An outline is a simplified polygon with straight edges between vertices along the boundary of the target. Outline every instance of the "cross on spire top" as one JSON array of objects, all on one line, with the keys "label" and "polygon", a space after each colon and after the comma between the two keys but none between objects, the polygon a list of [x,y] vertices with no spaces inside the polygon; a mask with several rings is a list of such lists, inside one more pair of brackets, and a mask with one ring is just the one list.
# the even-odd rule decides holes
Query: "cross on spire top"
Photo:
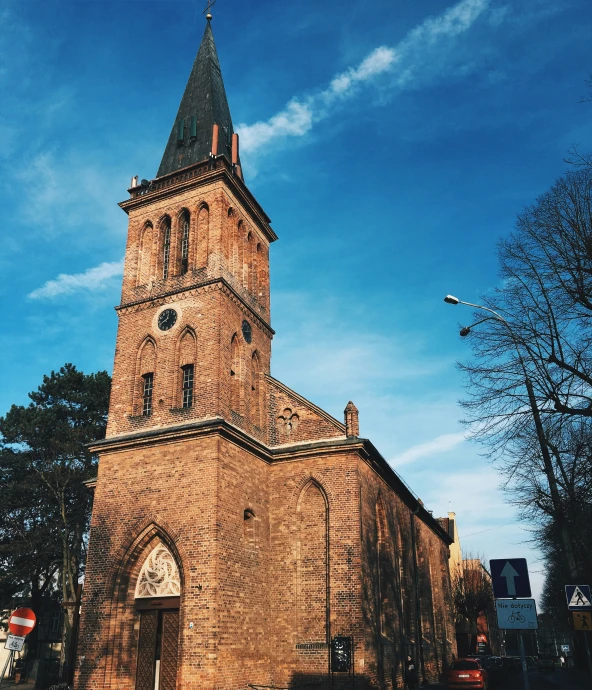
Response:
[{"label": "cross on spire top", "polygon": [[211,10],[212,7],[216,4],[217,0],[207,0],[207,5],[202,14],[206,14],[206,18],[209,22],[212,19]]}]

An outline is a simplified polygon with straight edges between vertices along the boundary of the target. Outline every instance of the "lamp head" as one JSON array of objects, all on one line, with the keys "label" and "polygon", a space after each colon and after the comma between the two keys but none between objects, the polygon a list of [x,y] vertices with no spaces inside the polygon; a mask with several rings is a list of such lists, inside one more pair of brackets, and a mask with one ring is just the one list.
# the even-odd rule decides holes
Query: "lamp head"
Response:
[{"label": "lamp head", "polygon": [[444,299],[445,302],[449,304],[455,305],[459,304],[460,300],[457,298],[451,295],[446,295]]},{"label": "lamp head", "polygon": [[471,331],[470,327],[464,327],[460,330],[459,334],[461,337],[465,337],[469,335]]}]

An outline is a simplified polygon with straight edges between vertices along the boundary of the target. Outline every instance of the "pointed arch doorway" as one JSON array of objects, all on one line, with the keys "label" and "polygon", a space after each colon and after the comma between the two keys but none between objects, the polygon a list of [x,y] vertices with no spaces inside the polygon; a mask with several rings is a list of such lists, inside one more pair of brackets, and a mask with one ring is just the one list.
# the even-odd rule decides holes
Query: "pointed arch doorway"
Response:
[{"label": "pointed arch doorway", "polygon": [[164,545],[159,544],[148,556],[142,567],[136,586],[135,599],[135,606],[140,618],[140,623],[135,690],[176,690],[179,635],[180,575],[175,559]]}]

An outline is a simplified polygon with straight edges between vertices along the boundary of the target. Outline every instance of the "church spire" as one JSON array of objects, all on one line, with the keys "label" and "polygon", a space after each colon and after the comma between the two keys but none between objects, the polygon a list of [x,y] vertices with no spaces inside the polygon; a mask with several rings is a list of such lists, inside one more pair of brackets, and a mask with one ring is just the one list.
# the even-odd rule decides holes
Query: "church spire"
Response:
[{"label": "church spire", "polygon": [[159,177],[191,165],[208,160],[211,154],[225,156],[229,162],[237,164],[240,172],[237,135],[233,137],[233,127],[210,21],[212,15],[208,15],[207,25],[172,128],[157,175]]}]

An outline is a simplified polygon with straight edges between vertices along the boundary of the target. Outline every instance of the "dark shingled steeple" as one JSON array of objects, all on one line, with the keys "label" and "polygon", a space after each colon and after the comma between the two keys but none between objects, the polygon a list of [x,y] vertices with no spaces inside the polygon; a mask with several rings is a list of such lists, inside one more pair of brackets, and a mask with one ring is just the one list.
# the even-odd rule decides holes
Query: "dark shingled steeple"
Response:
[{"label": "dark shingled steeple", "polygon": [[218,125],[218,136],[217,155],[223,155],[232,163],[232,143],[233,127],[210,21],[208,20],[199,50],[196,57],[157,175],[159,177],[196,163],[208,160],[212,149],[213,124]]}]

